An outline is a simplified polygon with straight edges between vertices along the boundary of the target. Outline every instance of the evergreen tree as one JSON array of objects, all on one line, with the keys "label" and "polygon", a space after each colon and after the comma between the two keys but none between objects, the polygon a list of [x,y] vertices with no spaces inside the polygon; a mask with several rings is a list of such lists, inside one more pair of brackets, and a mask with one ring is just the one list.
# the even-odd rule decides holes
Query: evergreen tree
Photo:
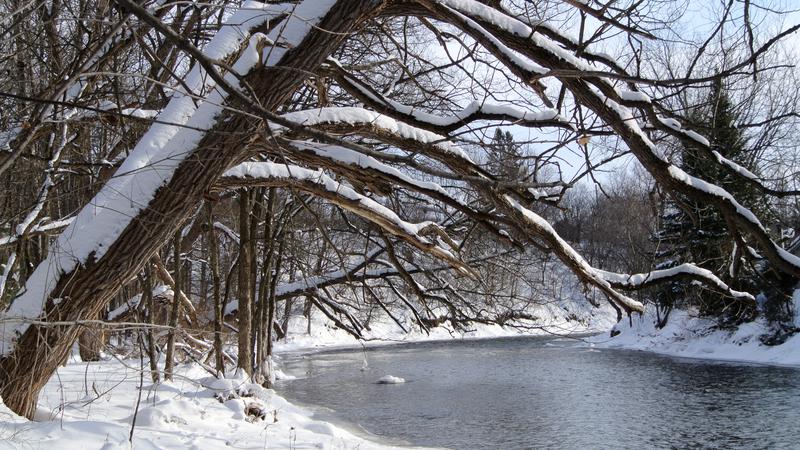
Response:
[{"label": "evergreen tree", "polygon": [[522,180],[526,178],[528,174],[526,168],[523,164],[523,157],[520,146],[514,139],[513,135],[508,131],[504,132],[498,128],[495,132],[492,142],[489,148],[488,161],[489,171],[503,180],[511,181]]},{"label": "evergreen tree", "polygon": [[[734,241],[728,232],[724,217],[713,207],[695,202],[682,196],[664,199],[661,226],[657,235],[659,268],[668,268],[684,262],[689,262],[718,274],[733,288],[757,293],[766,289],[764,277],[751,264],[740,264],[741,256],[737,254]],[[707,136],[713,151],[757,174],[755,151],[748,147],[746,138],[736,124],[738,117],[722,83],[718,81],[713,87],[708,97],[708,102],[695,110],[690,116],[690,121]],[[729,192],[743,205],[750,209],[760,217],[768,219],[772,216],[769,200],[755,188],[729,173],[716,161],[709,158],[695,146],[683,145],[680,150],[680,167],[689,174],[717,185]],[[657,299],[662,306],[672,307],[677,301],[685,301],[689,305],[699,307],[701,314],[718,317],[722,322],[737,321],[751,317],[756,311],[735,300],[699,287],[682,283],[671,283],[657,292]]]}]

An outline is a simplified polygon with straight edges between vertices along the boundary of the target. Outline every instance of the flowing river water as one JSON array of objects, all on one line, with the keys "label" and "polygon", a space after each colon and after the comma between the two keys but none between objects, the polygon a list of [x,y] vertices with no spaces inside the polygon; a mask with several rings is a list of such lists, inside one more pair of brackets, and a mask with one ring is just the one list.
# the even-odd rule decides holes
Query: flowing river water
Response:
[{"label": "flowing river water", "polygon": [[[680,359],[633,351],[592,349],[571,339],[532,337],[402,345],[361,350],[337,351],[284,358],[283,370],[299,379],[279,382],[277,390],[291,401],[306,405],[317,405],[315,416],[324,420],[344,421],[392,443],[467,449],[565,448],[569,449],[622,448],[800,448],[800,369]],[[405,378],[406,384],[376,384],[385,374]]]}]

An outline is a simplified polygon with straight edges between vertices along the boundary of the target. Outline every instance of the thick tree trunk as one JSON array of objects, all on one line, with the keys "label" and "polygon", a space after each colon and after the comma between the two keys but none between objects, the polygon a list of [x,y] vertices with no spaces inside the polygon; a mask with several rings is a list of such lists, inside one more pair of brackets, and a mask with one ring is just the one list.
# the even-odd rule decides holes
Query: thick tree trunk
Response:
[{"label": "thick tree trunk", "polygon": [[[158,190],[146,208],[137,214],[98,260],[89,259],[67,273],[59,274],[42,317],[49,325],[31,324],[24,332],[13,349],[0,363],[0,395],[7,406],[16,413],[31,418],[34,414],[39,392],[65,357],[82,328],[74,322],[93,317],[101,311],[126,280],[132,278],[194,210],[195,206],[211,188],[219,176],[241,157],[252,140],[263,135],[263,121],[228,110],[216,118],[215,124],[186,159],[180,165],[165,186]],[[350,32],[365,20],[380,13],[384,0],[339,0],[325,17],[311,29],[300,44],[285,53],[276,67],[266,67],[251,71],[243,80],[258,97],[263,107],[274,110],[288,99],[309,73],[327,58]],[[51,301],[57,297],[62,301]]]},{"label": "thick tree trunk", "polygon": [[266,360],[266,329],[264,325],[266,321],[267,299],[269,292],[269,286],[272,280],[272,274],[273,260],[272,255],[274,250],[273,227],[273,222],[275,198],[275,189],[270,188],[268,194],[263,234],[265,244],[261,267],[261,282],[259,288],[259,299],[258,308],[256,316],[259,324],[257,350],[256,373],[255,382],[264,383],[264,374],[263,365]]}]

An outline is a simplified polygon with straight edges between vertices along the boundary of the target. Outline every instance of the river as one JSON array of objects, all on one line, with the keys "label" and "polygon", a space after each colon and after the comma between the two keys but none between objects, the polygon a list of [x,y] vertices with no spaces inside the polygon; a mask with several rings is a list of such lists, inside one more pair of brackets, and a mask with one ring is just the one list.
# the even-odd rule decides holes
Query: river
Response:
[{"label": "river", "polygon": [[[318,419],[344,421],[392,443],[467,449],[565,448],[570,449],[619,448],[800,448],[800,369],[673,358],[635,351],[593,349],[573,339],[533,337],[415,344],[322,353],[284,358],[283,369],[299,379],[279,382],[277,390],[288,399],[304,405],[314,405]],[[375,383],[385,374],[404,378],[407,383],[390,385]]]}]

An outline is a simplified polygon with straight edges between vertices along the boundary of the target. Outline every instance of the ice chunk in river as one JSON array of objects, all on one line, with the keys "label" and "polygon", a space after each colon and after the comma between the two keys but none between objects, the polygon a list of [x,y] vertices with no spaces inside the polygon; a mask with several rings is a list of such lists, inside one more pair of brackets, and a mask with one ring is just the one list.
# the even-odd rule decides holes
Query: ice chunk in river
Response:
[{"label": "ice chunk in river", "polygon": [[405,379],[402,378],[389,375],[387,375],[382,377],[378,380],[378,384],[398,384],[405,383]]}]

